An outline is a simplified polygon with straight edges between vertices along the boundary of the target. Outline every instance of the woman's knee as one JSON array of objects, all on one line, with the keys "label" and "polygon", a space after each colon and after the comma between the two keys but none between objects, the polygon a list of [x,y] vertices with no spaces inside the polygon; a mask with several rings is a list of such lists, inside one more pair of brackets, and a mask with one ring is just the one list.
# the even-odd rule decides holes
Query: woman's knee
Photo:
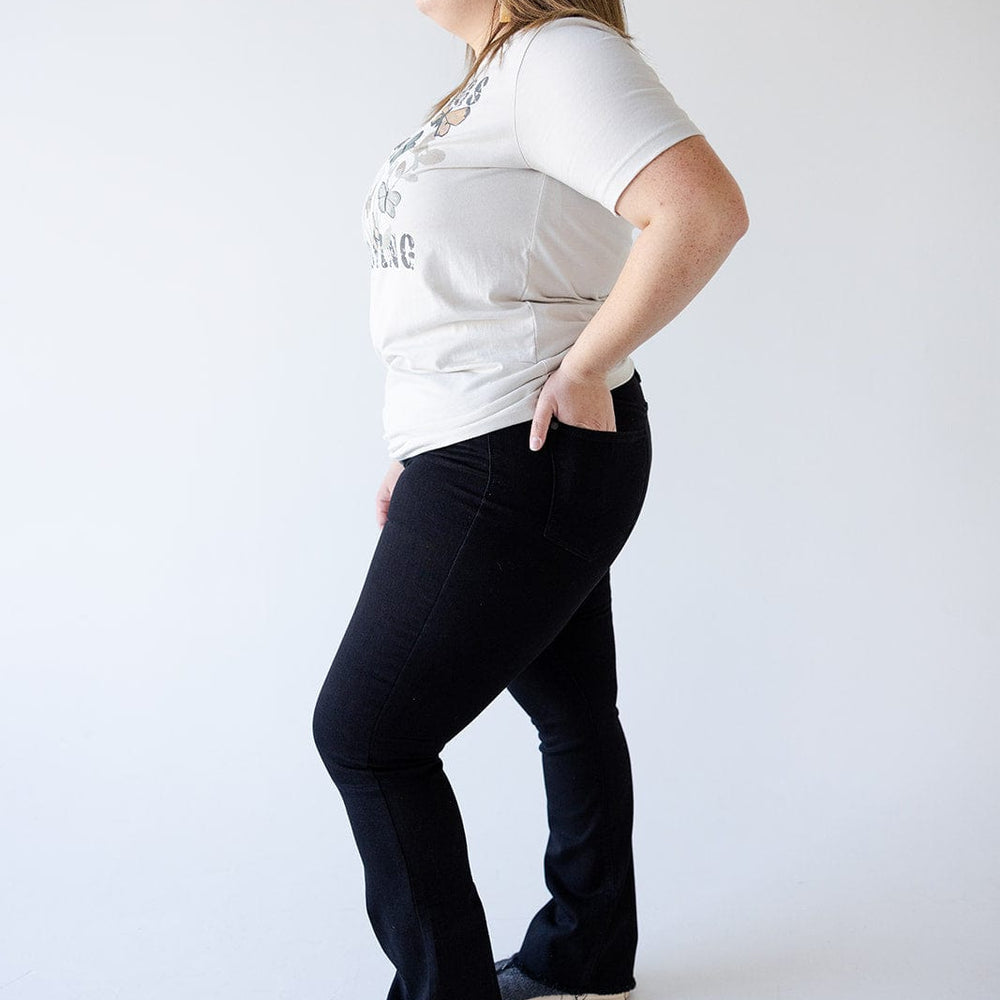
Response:
[{"label": "woman's knee", "polygon": [[363,771],[398,772],[438,765],[443,742],[420,725],[418,733],[406,721],[418,721],[411,712],[397,713],[377,698],[366,698],[358,691],[338,693],[335,686],[327,683],[321,692],[314,709],[312,724],[314,742],[333,779],[350,781],[351,777]]},{"label": "woman's knee", "polygon": [[328,768],[341,771],[388,770],[412,766],[433,758],[441,748],[426,732],[416,733],[408,723],[417,721],[412,712],[397,712],[385,694],[377,689],[373,690],[360,683],[339,683],[339,675],[331,673],[320,692],[313,712],[312,729],[314,742]]},{"label": "woman's knee", "polygon": [[348,696],[338,691],[336,685],[328,678],[317,699],[312,718],[312,731],[314,742],[321,757],[328,767],[360,769],[368,766],[374,728],[373,713],[357,702],[357,698]]}]

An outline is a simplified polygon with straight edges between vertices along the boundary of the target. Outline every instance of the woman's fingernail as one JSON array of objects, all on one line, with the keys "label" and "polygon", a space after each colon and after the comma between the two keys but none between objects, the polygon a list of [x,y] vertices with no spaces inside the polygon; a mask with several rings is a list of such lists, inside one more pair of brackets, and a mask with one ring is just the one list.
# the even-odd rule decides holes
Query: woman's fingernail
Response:
[{"label": "woman's fingernail", "polygon": [[539,450],[542,445],[542,439],[537,436],[532,436],[530,439],[530,450]]}]

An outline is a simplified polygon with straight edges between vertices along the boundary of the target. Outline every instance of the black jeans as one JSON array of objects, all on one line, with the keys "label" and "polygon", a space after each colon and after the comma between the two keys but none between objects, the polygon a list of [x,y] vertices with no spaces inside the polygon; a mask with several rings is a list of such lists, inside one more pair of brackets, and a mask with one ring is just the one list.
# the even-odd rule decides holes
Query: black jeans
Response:
[{"label": "black jeans", "polygon": [[364,870],[367,912],[376,937],[396,970],[387,1000],[500,1000],[484,909],[471,874],[462,817],[439,752],[506,688],[528,714],[540,737],[549,831],[543,867],[550,898],[530,921],[514,964],[560,993],[617,992],[632,989],[637,927],[632,847],[633,800],[629,754],[619,717],[609,569],[640,515],[648,484],[652,449],[646,402],[638,374],[612,391],[617,431],[603,431],[554,422],[540,451],[528,449],[530,420],[406,458],[360,596],[315,705],[313,732],[318,751],[345,804]]}]

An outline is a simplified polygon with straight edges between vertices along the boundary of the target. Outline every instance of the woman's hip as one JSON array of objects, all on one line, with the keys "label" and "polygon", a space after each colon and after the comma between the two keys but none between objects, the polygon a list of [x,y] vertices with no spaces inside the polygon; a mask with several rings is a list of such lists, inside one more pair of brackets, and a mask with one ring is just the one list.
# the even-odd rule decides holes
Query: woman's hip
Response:
[{"label": "woman's hip", "polygon": [[651,466],[652,446],[647,404],[637,370],[629,380],[612,390],[616,427],[615,431],[597,430],[553,420],[542,448],[533,452],[528,445],[531,421],[525,421],[409,457],[395,487],[388,514],[415,532],[425,532],[429,542],[460,528],[475,512],[479,530],[492,530],[518,552],[534,545],[544,557],[568,556],[587,563],[608,564],[616,556],[632,531],[644,502]]}]

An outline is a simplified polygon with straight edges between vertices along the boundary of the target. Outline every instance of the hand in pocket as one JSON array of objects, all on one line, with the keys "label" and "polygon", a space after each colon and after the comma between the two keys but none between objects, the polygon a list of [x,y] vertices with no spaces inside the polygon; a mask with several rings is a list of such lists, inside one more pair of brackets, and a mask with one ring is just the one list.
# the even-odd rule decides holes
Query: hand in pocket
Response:
[{"label": "hand in pocket", "polygon": [[544,444],[553,418],[559,423],[593,430],[616,431],[614,400],[603,375],[589,376],[575,375],[567,369],[560,367],[551,372],[543,385],[537,401],[529,434],[531,442],[538,438],[537,451]]}]

